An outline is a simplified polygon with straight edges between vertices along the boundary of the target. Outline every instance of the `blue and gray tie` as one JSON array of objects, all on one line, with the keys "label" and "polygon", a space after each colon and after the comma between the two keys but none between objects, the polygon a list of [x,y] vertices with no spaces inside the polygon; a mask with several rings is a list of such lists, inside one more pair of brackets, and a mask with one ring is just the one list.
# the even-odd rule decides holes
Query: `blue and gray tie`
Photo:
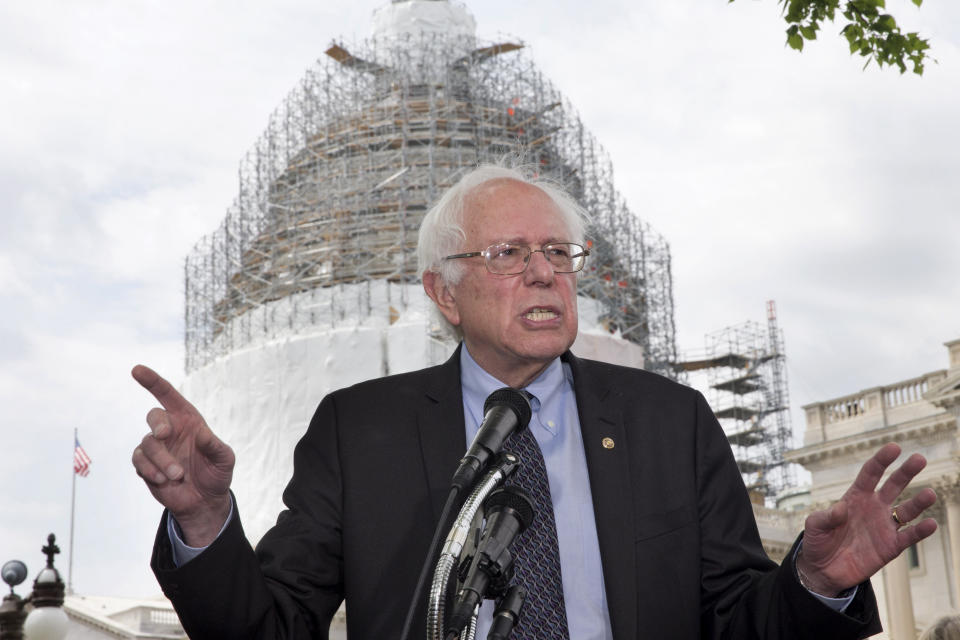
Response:
[{"label": "blue and gray tie", "polygon": [[516,640],[569,640],[569,635],[562,586],[558,541],[549,484],[543,455],[534,436],[529,428],[511,436],[504,448],[520,456],[521,464],[508,482],[526,489],[534,504],[536,515],[531,525],[514,542],[514,583],[525,586],[528,593],[521,618],[512,635]]}]

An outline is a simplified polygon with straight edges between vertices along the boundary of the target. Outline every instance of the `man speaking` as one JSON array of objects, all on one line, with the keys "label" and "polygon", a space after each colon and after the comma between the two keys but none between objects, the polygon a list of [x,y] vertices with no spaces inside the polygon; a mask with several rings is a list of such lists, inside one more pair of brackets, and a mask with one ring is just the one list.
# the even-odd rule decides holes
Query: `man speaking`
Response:
[{"label": "man speaking", "polygon": [[[484,399],[504,385],[529,392],[533,413],[529,428],[506,445],[525,460],[518,482],[532,496],[538,515],[514,546],[517,579],[529,593],[514,639],[863,638],[881,629],[869,577],[909,546],[935,531],[933,519],[916,520],[936,499],[930,488],[898,503],[898,497],[926,462],[913,454],[880,485],[881,476],[901,451],[888,443],[866,462],[840,502],[808,517],[803,533],[780,567],[765,556],[745,489],[724,434],[698,392],[648,372],[576,358],[568,351],[577,334],[576,277],[587,259],[582,211],[561,189],[516,170],[486,166],[465,175],[427,214],[420,229],[419,254],[424,289],[445,319],[463,336],[461,345],[445,365],[357,384],[324,397],[294,455],[294,474],[283,495],[286,509],[253,551],[229,491],[234,456],[188,401],[152,370],[137,365],[132,376],[162,404],[147,414],[150,432],[133,452],[133,465],[164,508],[151,565],[191,638],[326,638],[333,614],[345,598],[350,639],[397,638],[454,470],[483,418]],[[411,638],[425,637],[425,606],[421,602]],[[486,637],[490,607],[482,609],[476,637]]]}]

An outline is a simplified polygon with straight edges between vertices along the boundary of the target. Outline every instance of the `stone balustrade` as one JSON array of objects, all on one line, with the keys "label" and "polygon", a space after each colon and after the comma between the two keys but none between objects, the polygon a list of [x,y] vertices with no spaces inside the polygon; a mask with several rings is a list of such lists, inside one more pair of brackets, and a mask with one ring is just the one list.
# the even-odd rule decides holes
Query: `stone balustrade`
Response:
[{"label": "stone balustrade", "polygon": [[887,385],[866,389],[856,393],[804,406],[806,421],[805,444],[809,445],[852,434],[885,427],[939,412],[934,406],[925,400],[924,396],[931,387],[946,377],[947,371],[941,370]]}]

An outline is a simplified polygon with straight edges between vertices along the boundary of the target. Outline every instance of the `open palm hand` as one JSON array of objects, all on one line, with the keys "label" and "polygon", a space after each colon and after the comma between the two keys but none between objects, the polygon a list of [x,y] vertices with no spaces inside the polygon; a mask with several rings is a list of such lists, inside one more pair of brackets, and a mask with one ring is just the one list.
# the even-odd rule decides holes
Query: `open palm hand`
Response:
[{"label": "open palm hand", "polygon": [[809,588],[824,595],[834,595],[866,580],[910,546],[932,534],[938,528],[932,517],[908,525],[936,501],[933,489],[926,488],[899,504],[894,503],[911,481],[926,466],[926,460],[920,454],[913,454],[876,490],[887,467],[900,455],[900,446],[890,443],[883,447],[863,465],[854,482],[839,501],[828,509],[811,514],[806,520],[802,551],[796,565]]}]

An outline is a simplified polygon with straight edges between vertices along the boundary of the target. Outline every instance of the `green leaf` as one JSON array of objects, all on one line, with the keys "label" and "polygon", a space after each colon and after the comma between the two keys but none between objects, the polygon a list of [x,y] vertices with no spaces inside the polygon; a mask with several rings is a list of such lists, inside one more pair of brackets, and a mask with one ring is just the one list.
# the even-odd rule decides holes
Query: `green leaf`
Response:
[{"label": "green leaf", "polygon": [[922,1],[924,0],[912,0],[914,4],[918,7],[919,7],[922,5]]},{"label": "green leaf", "polygon": [[851,23],[844,28],[848,30],[847,38],[851,42],[858,41],[862,39],[864,34],[862,27],[856,24]]},{"label": "green leaf", "polygon": [[800,31],[804,38],[808,40],[816,40],[816,30],[811,27],[805,27],[801,26]]},{"label": "green leaf", "polygon": [[798,51],[802,51],[804,45],[803,38],[799,33],[796,33],[788,35],[787,40],[787,44],[792,48]]},{"label": "green leaf", "polygon": [[919,38],[916,32],[907,33],[908,45],[911,50],[921,52],[929,49],[929,44],[928,40]]},{"label": "green leaf", "polygon": [[847,7],[851,7],[860,13],[866,16],[875,17],[879,15],[878,6],[883,6],[877,4],[877,0],[849,0]]},{"label": "green leaf", "polygon": [[883,30],[889,31],[893,31],[897,29],[897,25],[896,21],[893,16],[888,14],[884,14],[877,20],[876,25],[878,29]]},{"label": "green leaf", "polygon": [[785,20],[790,23],[796,23],[803,20],[808,10],[809,0],[790,0],[785,9]]}]

